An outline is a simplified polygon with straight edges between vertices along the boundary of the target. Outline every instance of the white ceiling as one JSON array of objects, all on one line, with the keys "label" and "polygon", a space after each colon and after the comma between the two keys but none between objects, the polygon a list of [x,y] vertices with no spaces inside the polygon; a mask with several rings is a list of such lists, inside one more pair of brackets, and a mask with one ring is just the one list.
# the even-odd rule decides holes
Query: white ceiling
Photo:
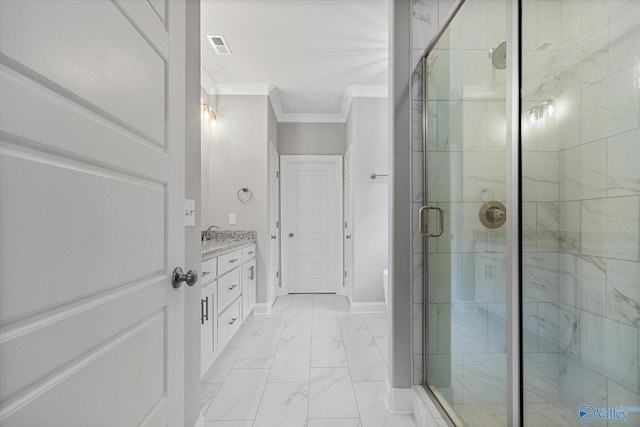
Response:
[{"label": "white ceiling", "polygon": [[[343,100],[348,86],[386,86],[388,73],[388,0],[203,0],[201,8],[201,47],[202,67],[210,79],[211,91],[229,92],[232,86],[237,94],[242,88],[276,86],[282,113],[322,115],[344,114]],[[230,56],[217,56],[205,35],[223,35],[234,54]]]}]

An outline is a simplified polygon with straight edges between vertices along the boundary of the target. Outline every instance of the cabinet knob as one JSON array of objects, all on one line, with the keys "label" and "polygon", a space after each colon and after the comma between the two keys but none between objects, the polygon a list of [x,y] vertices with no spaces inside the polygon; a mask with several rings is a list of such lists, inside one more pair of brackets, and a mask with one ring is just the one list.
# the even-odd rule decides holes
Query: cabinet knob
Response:
[{"label": "cabinet knob", "polygon": [[294,237],[294,233],[290,232],[292,233],[289,233],[289,237]]}]

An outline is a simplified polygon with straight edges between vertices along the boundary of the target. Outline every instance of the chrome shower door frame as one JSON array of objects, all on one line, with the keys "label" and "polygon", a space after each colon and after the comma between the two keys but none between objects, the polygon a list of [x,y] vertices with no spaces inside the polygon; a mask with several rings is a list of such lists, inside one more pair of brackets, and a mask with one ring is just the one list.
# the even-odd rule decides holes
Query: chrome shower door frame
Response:
[{"label": "chrome shower door frame", "polygon": [[[507,314],[507,426],[512,427],[519,427],[523,425],[522,370],[522,323],[521,306],[522,278],[522,251],[521,174],[521,100],[520,96],[521,78],[521,20],[522,0],[507,0],[507,60],[506,109],[506,155],[507,211],[510,217],[506,224],[506,244],[507,284],[506,288]],[[423,179],[423,206],[427,205],[428,174],[427,109],[427,57],[433,49],[467,0],[458,0],[444,24],[430,43],[421,58],[422,66],[422,113]],[[428,236],[423,241],[423,332],[428,331],[426,310],[428,306]],[[454,425],[441,404],[426,384],[427,366],[426,361],[428,340],[423,337],[423,386],[449,425]]]}]

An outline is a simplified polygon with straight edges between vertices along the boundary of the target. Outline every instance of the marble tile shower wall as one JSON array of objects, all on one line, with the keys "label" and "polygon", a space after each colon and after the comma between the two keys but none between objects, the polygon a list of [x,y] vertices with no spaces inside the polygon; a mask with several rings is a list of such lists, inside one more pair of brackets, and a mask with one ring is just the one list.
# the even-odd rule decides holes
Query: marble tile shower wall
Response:
[{"label": "marble tile shower wall", "polygon": [[[626,0],[548,1],[525,0],[523,27],[523,76],[524,110],[551,97],[558,117],[542,125],[531,125],[523,130],[524,262],[525,327],[529,332],[525,340],[525,351],[544,353],[558,365],[558,378],[548,382],[538,395],[524,399],[530,404],[557,398],[572,411],[579,402],[605,406],[640,404],[639,329],[640,323],[640,173],[637,165],[640,152],[640,2]],[[528,354],[526,358],[541,357]]]}]

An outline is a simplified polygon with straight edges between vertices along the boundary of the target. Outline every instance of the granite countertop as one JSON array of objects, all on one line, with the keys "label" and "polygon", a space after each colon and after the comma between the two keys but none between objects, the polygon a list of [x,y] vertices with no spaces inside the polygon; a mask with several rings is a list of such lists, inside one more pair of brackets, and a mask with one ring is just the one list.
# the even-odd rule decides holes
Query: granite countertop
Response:
[{"label": "granite countertop", "polygon": [[230,231],[225,230],[221,231],[215,231],[211,232],[211,239],[202,242],[202,246],[201,257],[203,261],[223,254],[236,249],[254,244],[256,240],[256,231]]}]

